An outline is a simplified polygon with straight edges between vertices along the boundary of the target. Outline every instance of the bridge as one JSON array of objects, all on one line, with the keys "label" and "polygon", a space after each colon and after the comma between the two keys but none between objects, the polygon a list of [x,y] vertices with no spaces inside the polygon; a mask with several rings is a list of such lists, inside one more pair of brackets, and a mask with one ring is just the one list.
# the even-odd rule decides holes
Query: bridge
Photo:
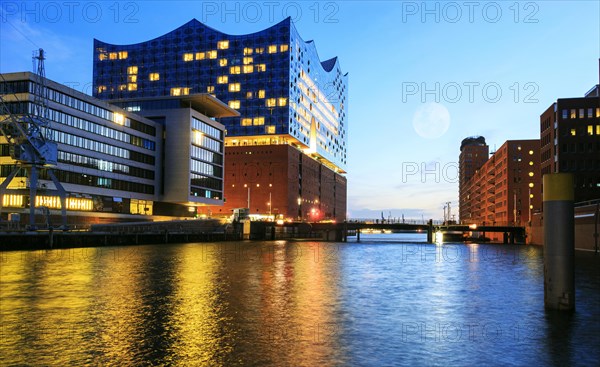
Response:
[{"label": "bridge", "polygon": [[[431,219],[426,223],[415,223],[388,222],[384,221],[348,221],[339,223],[307,222],[298,222],[286,223],[279,225],[263,223],[260,227],[270,227],[275,232],[277,227],[288,229],[293,229],[294,233],[307,235],[329,241],[347,242],[349,236],[356,236],[358,242],[360,242],[361,232],[368,229],[408,233],[427,233],[427,243],[431,243],[435,242],[434,234],[440,232],[447,238],[451,238],[455,241],[461,241],[468,237],[468,234],[474,232],[483,234],[488,233],[504,233],[504,243],[524,243],[525,235],[525,228],[518,226],[498,226],[490,225],[480,226],[437,223],[435,225]],[[261,233],[263,229],[253,230],[251,231],[255,233]],[[253,227],[257,226],[257,222],[252,222]],[[275,237],[274,233],[271,237]]]}]

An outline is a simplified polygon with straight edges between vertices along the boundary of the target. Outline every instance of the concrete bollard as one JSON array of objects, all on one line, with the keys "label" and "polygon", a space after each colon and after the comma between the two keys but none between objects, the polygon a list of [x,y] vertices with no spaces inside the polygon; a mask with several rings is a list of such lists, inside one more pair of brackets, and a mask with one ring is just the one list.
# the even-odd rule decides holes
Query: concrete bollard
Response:
[{"label": "concrete bollard", "polygon": [[546,309],[565,311],[575,311],[574,262],[574,200],[573,175],[564,173],[543,175],[544,252],[544,303]]}]

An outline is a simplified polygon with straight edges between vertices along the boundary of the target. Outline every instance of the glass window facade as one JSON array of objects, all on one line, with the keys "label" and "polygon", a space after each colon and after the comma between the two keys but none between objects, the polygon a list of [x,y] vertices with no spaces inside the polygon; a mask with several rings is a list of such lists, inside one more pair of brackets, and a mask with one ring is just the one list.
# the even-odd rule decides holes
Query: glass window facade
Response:
[{"label": "glass window facade", "polygon": [[223,198],[223,131],[192,116],[191,131],[190,172],[190,195],[219,200]]},{"label": "glass window facade", "polygon": [[[321,158],[336,170],[345,171],[347,148],[347,74],[343,74],[336,58],[321,62],[313,41],[304,42],[289,18],[265,30],[245,35],[228,35],[206,26],[195,19],[169,33],[149,41],[131,45],[116,45],[94,40],[94,96],[104,99],[119,99],[170,96],[175,89],[185,94],[210,93],[239,112],[240,116],[220,119],[227,129],[228,138],[269,135],[281,135],[280,141],[288,141]],[[135,89],[121,87],[132,84],[132,75],[135,75]],[[118,58],[119,53],[125,53],[128,57]],[[159,80],[153,80],[152,75],[160,75]],[[113,54],[118,55],[113,58],[105,56]]]},{"label": "glass window facade", "polygon": [[[51,139],[58,143],[58,166],[53,170],[61,183],[85,186],[90,189],[81,189],[82,193],[96,192],[99,188],[151,195],[155,195],[156,161],[155,157],[158,139],[156,125],[149,121],[124,112],[116,107],[111,108],[102,101],[87,97],[51,81],[47,81],[47,92],[49,106],[47,118],[50,124],[46,132]],[[14,114],[34,113],[32,97],[18,96],[19,102],[13,102],[15,93],[32,93],[34,89],[33,75],[28,73],[3,74],[4,79],[0,84],[0,91],[10,112]],[[15,166],[15,162],[10,158],[10,146],[0,138],[0,177],[7,177]],[[42,170],[40,180],[50,180],[46,172]],[[25,169],[19,173],[18,177],[24,177]],[[16,77],[21,80],[9,80]]]}]

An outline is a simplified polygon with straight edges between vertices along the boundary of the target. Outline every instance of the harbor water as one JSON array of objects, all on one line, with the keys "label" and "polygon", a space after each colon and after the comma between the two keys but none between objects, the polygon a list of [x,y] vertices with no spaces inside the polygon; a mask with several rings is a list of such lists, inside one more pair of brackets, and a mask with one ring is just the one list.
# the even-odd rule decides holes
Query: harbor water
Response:
[{"label": "harbor water", "polygon": [[544,309],[543,251],[542,247],[481,244],[425,244],[424,235],[400,234],[364,235],[359,243],[331,243],[312,241],[234,242],[87,248],[44,251],[13,251],[0,253],[0,366],[142,366],[204,366],[496,366],[595,366],[600,362],[600,268],[593,254],[576,259],[576,311],[572,314],[547,313]]}]

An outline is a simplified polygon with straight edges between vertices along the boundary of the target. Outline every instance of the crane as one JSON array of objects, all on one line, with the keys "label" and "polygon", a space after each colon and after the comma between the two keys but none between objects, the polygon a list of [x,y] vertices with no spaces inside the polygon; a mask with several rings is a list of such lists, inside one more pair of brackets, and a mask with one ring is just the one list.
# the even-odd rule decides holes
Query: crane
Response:
[{"label": "crane", "polygon": [[13,170],[0,185],[0,213],[1,213],[5,191],[12,180],[21,169],[25,170],[29,179],[29,230],[37,229],[35,223],[36,198],[39,173],[44,169],[53,182],[59,194],[61,204],[62,228],[66,230],[66,192],[52,170],[57,164],[58,151],[56,142],[52,141],[51,136],[50,123],[48,119],[48,101],[46,85],[44,61],[45,57],[43,49],[39,49],[33,57],[35,80],[33,90],[34,99],[32,108],[23,114],[13,114],[5,100],[0,95],[0,132],[4,137],[9,145],[9,150],[11,158],[16,161],[16,166]]}]

